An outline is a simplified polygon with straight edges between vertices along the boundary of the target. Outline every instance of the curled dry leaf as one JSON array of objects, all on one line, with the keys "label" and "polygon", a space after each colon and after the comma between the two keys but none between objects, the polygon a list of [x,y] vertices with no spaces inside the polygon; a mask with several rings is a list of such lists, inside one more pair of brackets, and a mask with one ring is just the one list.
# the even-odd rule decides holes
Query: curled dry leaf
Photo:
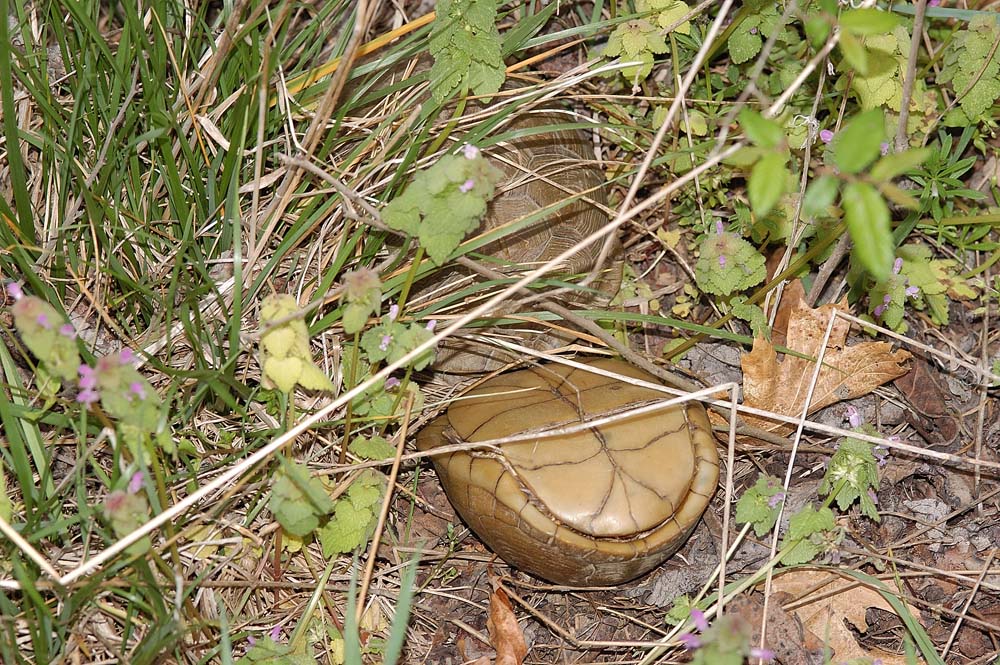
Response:
[{"label": "curled dry leaf", "polygon": [[522,630],[518,624],[512,605],[505,591],[498,585],[494,585],[494,590],[490,598],[489,613],[487,621],[487,627],[492,645],[496,651],[496,665],[521,665],[527,653],[527,648]]},{"label": "curled dry leaf", "polygon": [[[788,312],[786,347],[800,355],[787,355],[779,363],[774,346],[765,339],[755,339],[752,351],[741,358],[744,377],[743,393],[745,405],[790,416],[801,415],[815,367],[815,359],[820,356],[827,327],[834,310],[849,311],[844,301],[812,309],[804,301],[800,293],[794,293]],[[894,350],[888,342],[868,342],[846,345],[850,325],[847,321],[836,319],[823,358],[823,363],[808,411],[812,413],[839,401],[857,398],[906,373],[905,363],[912,355],[904,350]],[[747,424],[784,434],[792,431],[792,426],[752,417],[746,417]]]}]

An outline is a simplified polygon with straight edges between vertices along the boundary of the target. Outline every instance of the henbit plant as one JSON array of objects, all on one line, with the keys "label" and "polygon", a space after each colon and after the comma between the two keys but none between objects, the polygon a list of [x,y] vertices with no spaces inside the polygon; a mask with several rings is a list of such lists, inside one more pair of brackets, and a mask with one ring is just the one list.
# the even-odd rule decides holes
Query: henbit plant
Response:
[{"label": "henbit plant", "polygon": [[[663,118],[677,80],[703,45],[713,58],[688,91],[680,129],[652,162],[647,184],[683,177],[735,139],[749,142],[742,154],[677,193],[658,240],[680,254],[701,251],[699,285],[685,285],[689,304],[712,300],[766,335],[758,250],[787,247],[802,253],[789,272],[816,267],[844,228],[854,242],[853,296],[880,322],[903,329],[903,302],[927,309],[936,325],[947,323],[947,297],[973,296],[958,262],[966,251],[997,251],[990,214],[969,205],[982,199],[966,182],[995,125],[996,25],[988,12],[964,11],[947,27],[932,6],[928,34],[941,58],[920,57],[912,94],[903,95],[912,26],[904,8],[849,10],[830,0],[802,2],[785,16],[774,3],[746,2],[712,44],[706,43],[708,9],[686,18],[691,5],[671,0],[639,0],[616,18],[588,13],[582,5],[565,9],[575,26],[554,35],[540,34],[559,4],[501,7],[499,33],[491,1],[439,3],[441,23],[405,25],[376,58],[358,63],[337,106],[323,104],[331,87],[329,55],[347,53],[355,3],[181,6],[170,0],[118,7],[57,1],[38,7],[15,3],[16,20],[0,25],[0,99],[10,200],[0,200],[3,275],[25,285],[11,312],[22,343],[0,349],[7,390],[0,397],[6,443],[0,453],[0,515],[42,552],[69,552],[59,571],[87,558],[264,445],[291,421],[272,423],[314,407],[296,387],[351,389],[385,362],[401,357],[431,335],[430,313],[494,285],[488,284],[414,307],[410,286],[460,251],[461,232],[427,218],[441,206],[482,209],[489,169],[461,175],[472,164],[462,148],[504,141],[503,120],[554,89],[528,87],[484,118],[452,117],[442,131],[440,101],[467,93],[494,94],[503,80],[501,57],[559,47],[567,37],[581,37],[608,57],[642,62],[587,99],[599,113],[610,182],[628,185]],[[0,572],[24,591],[0,590],[0,613],[20,620],[0,624],[0,659],[11,662],[56,661],[99,617],[122,629],[115,657],[138,663],[188,658],[206,634],[242,649],[260,590],[224,594],[240,624],[217,623],[194,602],[205,578],[269,566],[277,583],[314,574],[310,551],[347,570],[344,553],[366,545],[386,482],[367,471],[335,498],[316,472],[330,448],[317,431],[211,505],[168,525],[71,587],[55,591],[44,573],[5,540]],[[361,395],[331,423],[343,452],[382,461],[396,451],[386,441],[407,409],[420,410],[424,396],[408,370]],[[846,442],[824,506],[798,518],[782,545],[788,562],[817,555],[837,542],[830,506],[850,497],[866,510],[873,452]],[[386,222],[405,207],[399,227],[423,244],[432,260],[413,260],[357,213],[387,200]],[[586,312],[587,316],[624,325],[673,325],[701,335],[712,327],[653,314]],[[445,65],[394,83],[395,65],[427,49]],[[325,166],[336,194],[318,186],[286,152]],[[828,44],[833,84],[816,73],[799,81],[807,63]],[[259,313],[263,350],[258,364],[242,325]],[[906,103],[908,149],[897,153],[888,145]],[[333,381],[315,360],[319,344],[341,360]],[[447,195],[439,200],[406,188],[415,174]],[[284,540],[246,537],[274,519],[285,530]],[[753,506],[773,509],[779,493],[764,481]],[[287,292],[273,317],[263,315],[264,293]],[[306,618],[294,654],[315,656]],[[776,118],[763,117],[764,104],[781,96],[786,103]],[[411,597],[413,578],[401,577],[399,608]],[[438,96],[414,113],[429,80]],[[55,81],[54,53],[65,59],[67,76]],[[717,337],[748,342],[744,327]],[[113,351],[123,346],[143,350],[138,359]],[[280,549],[312,538],[316,548]],[[405,612],[391,633],[403,641]]]}]

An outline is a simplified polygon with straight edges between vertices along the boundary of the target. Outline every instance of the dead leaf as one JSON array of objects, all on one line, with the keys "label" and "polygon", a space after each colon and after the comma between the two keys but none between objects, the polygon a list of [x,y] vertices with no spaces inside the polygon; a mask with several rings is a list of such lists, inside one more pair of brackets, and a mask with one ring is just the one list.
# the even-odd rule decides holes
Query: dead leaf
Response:
[{"label": "dead leaf", "polygon": [[[797,616],[787,613],[782,609],[780,600],[787,594],[774,593],[767,609],[767,635],[763,643],[764,648],[771,650],[782,665],[812,665],[816,663],[822,663],[823,645],[819,639],[804,627]],[[751,646],[760,645],[760,630],[764,611],[762,594],[748,595],[744,593],[736,597],[726,605],[726,612],[738,614],[752,627]]]},{"label": "dead leaf", "polygon": [[496,665],[521,665],[527,653],[527,648],[523,633],[518,623],[511,603],[505,591],[499,585],[495,585],[490,601],[487,625],[491,643],[496,651]]},{"label": "dead leaf", "polygon": [[[867,632],[866,612],[868,608],[877,608],[896,614],[891,605],[875,590],[826,571],[798,570],[775,576],[771,592],[783,592],[794,598],[813,598],[817,599],[790,611],[802,621],[804,628],[823,639],[835,655],[835,662],[849,661],[856,658],[881,659],[882,665],[906,665],[906,655],[893,654],[879,650],[868,651],[859,645],[852,632],[845,624],[845,619],[862,633]],[[919,619],[919,611],[907,603],[906,608]]]},{"label": "dead leaf", "polygon": [[[741,358],[744,377],[743,389],[746,405],[790,416],[800,416],[815,367],[814,359],[819,357],[828,322],[834,310],[847,311],[846,302],[829,304],[813,309],[807,306],[799,292],[791,294],[796,300],[789,310],[786,347],[806,357],[787,355],[780,363],[773,345],[763,339],[755,339],[752,351]],[[893,350],[890,344],[883,342],[866,342],[846,346],[850,323],[837,319],[834,324],[808,413],[812,413],[833,403],[866,395],[879,386],[906,373],[904,363],[912,356],[906,350]],[[747,423],[769,431],[789,433],[793,426],[752,417],[746,417]]]}]

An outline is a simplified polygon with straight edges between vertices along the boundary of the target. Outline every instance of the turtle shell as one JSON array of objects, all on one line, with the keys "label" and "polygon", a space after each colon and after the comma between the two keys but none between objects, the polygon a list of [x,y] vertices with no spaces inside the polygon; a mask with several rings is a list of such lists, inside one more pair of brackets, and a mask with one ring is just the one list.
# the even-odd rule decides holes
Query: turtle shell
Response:
[{"label": "turtle shell", "polygon": [[[545,108],[522,114],[503,127],[502,132],[510,138],[484,150],[484,154],[504,175],[477,231],[480,235],[518,225],[542,210],[549,210],[546,215],[483,246],[477,251],[498,259],[491,267],[512,274],[533,269],[561,254],[609,222],[608,215],[602,207],[608,205],[604,174],[593,161],[593,151],[585,133],[577,129],[558,128],[573,122],[572,115],[553,109]],[[435,360],[434,369],[455,374],[464,374],[495,370],[511,359],[509,353],[457,337],[442,341]],[[619,290],[624,266],[624,250],[618,237],[613,235],[609,254],[600,274],[586,289],[563,295],[563,299],[575,307],[604,307]],[[573,342],[573,335],[556,335],[541,326],[524,325],[515,333],[518,342],[543,351]],[[597,264],[603,243],[597,242],[576,252],[552,273],[559,276],[589,273]],[[493,316],[506,314],[517,309],[504,305],[491,312]],[[442,278],[436,274],[433,287],[440,287]]]},{"label": "turtle shell", "polygon": [[[596,586],[614,585],[640,576],[665,560],[683,544],[709,503],[718,481],[718,456],[705,409],[696,401],[647,413],[616,418],[611,423],[543,437],[540,432],[560,430],[666,399],[666,395],[653,389],[561,365],[542,365],[497,376],[478,386],[417,434],[417,448],[424,451],[455,442],[479,442],[524,435],[521,440],[500,445],[501,452],[484,448],[434,456],[432,460],[451,503],[480,539],[502,558],[522,570],[558,584]],[[656,378],[621,361],[602,359],[587,364],[630,378],[656,383]]]}]

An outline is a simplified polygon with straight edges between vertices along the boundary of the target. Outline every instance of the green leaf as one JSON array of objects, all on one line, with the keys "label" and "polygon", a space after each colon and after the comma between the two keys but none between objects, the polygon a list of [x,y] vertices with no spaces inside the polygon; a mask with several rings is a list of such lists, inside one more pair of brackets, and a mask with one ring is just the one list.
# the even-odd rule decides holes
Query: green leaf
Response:
[{"label": "green leaf", "polygon": [[[264,299],[260,311],[260,326],[262,330],[260,341],[260,363],[265,382],[289,394],[297,384],[311,390],[334,390],[333,382],[313,363],[307,326],[301,316],[293,316],[299,311],[295,298],[287,294],[275,294]],[[277,321],[285,321],[276,325]]]},{"label": "green leaf", "polygon": [[807,188],[803,202],[803,213],[806,218],[816,218],[830,215],[830,209],[836,197],[841,182],[835,176],[822,176],[812,181]]},{"label": "green leaf", "polygon": [[493,197],[495,186],[503,179],[503,174],[475,149],[469,149],[465,155],[446,155],[429,168],[417,174],[406,190],[383,208],[383,220],[391,227],[417,237],[434,263],[440,266],[452,254],[467,233],[475,229],[486,211],[487,201]]},{"label": "green leaf", "polygon": [[890,33],[898,23],[896,16],[889,12],[873,8],[862,8],[845,11],[840,17],[839,22],[842,29],[854,35],[863,36]]},{"label": "green leaf", "polygon": [[911,148],[900,153],[888,154],[877,161],[870,171],[871,178],[878,181],[889,181],[920,165],[933,153],[932,148]]},{"label": "green leaf", "polygon": [[784,131],[778,123],[770,119],[765,118],[757,111],[749,107],[745,107],[740,110],[738,118],[739,122],[750,141],[757,146],[766,149],[777,148],[784,140]]},{"label": "green leaf", "polygon": [[795,565],[805,563],[816,557],[822,550],[818,542],[833,531],[836,525],[834,516],[831,510],[825,506],[815,510],[811,505],[807,505],[789,519],[789,528],[781,544],[781,550],[789,548],[780,560],[783,565]]},{"label": "green leaf", "polygon": [[373,436],[369,438],[358,436],[348,446],[349,450],[356,455],[364,459],[375,460],[391,459],[395,457],[396,449],[384,437],[378,436]]},{"label": "green leaf", "polygon": [[785,190],[788,172],[785,166],[786,156],[780,152],[774,152],[765,156],[753,167],[748,183],[748,195],[751,206],[755,214],[759,217],[765,217],[774,207],[780,199]]},{"label": "green leaf", "polygon": [[869,71],[868,53],[865,47],[857,38],[846,32],[842,32],[839,46],[842,53],[849,66],[862,76],[866,76]]},{"label": "green leaf", "polygon": [[[785,553],[781,558],[781,563],[786,566],[791,566],[804,564],[813,560],[820,552],[820,548],[816,545],[808,540],[802,540],[794,543]],[[783,540],[782,545],[782,550],[786,546]]]},{"label": "green leaf", "polygon": [[783,496],[776,500],[772,498],[782,494],[782,484],[775,478],[761,473],[753,486],[745,491],[738,501],[735,519],[739,523],[752,523],[756,534],[759,538],[772,529],[776,523]]},{"label": "green leaf", "polygon": [[878,158],[881,152],[881,145],[885,140],[884,112],[880,109],[873,109],[859,114],[852,118],[835,137],[833,145],[833,161],[841,172],[851,174],[858,173]]},{"label": "green leaf", "polygon": [[[836,451],[830,460],[818,491],[823,496],[837,490],[835,501],[842,512],[847,510],[855,501],[860,501],[861,512],[876,522],[880,519],[874,503],[869,494],[879,489],[879,483],[877,461],[873,453],[874,444],[849,437],[841,440]],[[878,434],[869,426],[860,430],[867,434]]]},{"label": "green leaf", "polygon": [[320,479],[311,476],[305,467],[282,456],[278,456],[281,466],[275,477],[269,501],[269,508],[283,528],[291,534],[300,538],[310,534],[318,525],[319,519],[333,510],[334,505]]},{"label": "green leaf", "polygon": [[757,55],[761,50],[763,43],[759,34],[750,32],[751,27],[756,27],[744,24],[735,30],[730,36],[728,42],[728,47],[731,59],[734,64],[741,64],[748,61]]},{"label": "green leaf", "polygon": [[328,523],[317,531],[317,537],[322,547],[324,556],[330,557],[336,554],[348,553],[368,542],[375,525],[376,514],[368,507],[359,508],[348,500],[341,499],[337,501],[333,516]]},{"label": "green leaf", "polygon": [[847,227],[854,243],[854,254],[864,268],[878,281],[883,281],[889,276],[894,259],[894,247],[890,223],[890,215],[887,205],[876,189],[867,183],[854,182],[844,188],[842,199]]},{"label": "green leaf", "polygon": [[762,281],[766,275],[765,261],[761,253],[752,245],[734,233],[723,232],[706,235],[700,247],[700,256],[695,268],[696,280],[699,288],[704,292],[724,296],[748,289]]},{"label": "green leaf", "polygon": [[65,381],[73,381],[78,378],[78,369],[81,363],[76,340],[76,334],[63,315],[47,302],[35,296],[23,295],[13,305],[10,309],[16,327],[24,344],[44,365],[49,375]]},{"label": "green leaf", "polygon": [[499,90],[505,78],[505,69],[501,54],[501,44],[496,15],[497,5],[493,0],[439,0],[436,7],[437,13],[430,32],[430,50],[434,60],[431,70],[432,94],[437,102],[444,103],[457,88],[466,88],[479,95],[491,95]]}]

